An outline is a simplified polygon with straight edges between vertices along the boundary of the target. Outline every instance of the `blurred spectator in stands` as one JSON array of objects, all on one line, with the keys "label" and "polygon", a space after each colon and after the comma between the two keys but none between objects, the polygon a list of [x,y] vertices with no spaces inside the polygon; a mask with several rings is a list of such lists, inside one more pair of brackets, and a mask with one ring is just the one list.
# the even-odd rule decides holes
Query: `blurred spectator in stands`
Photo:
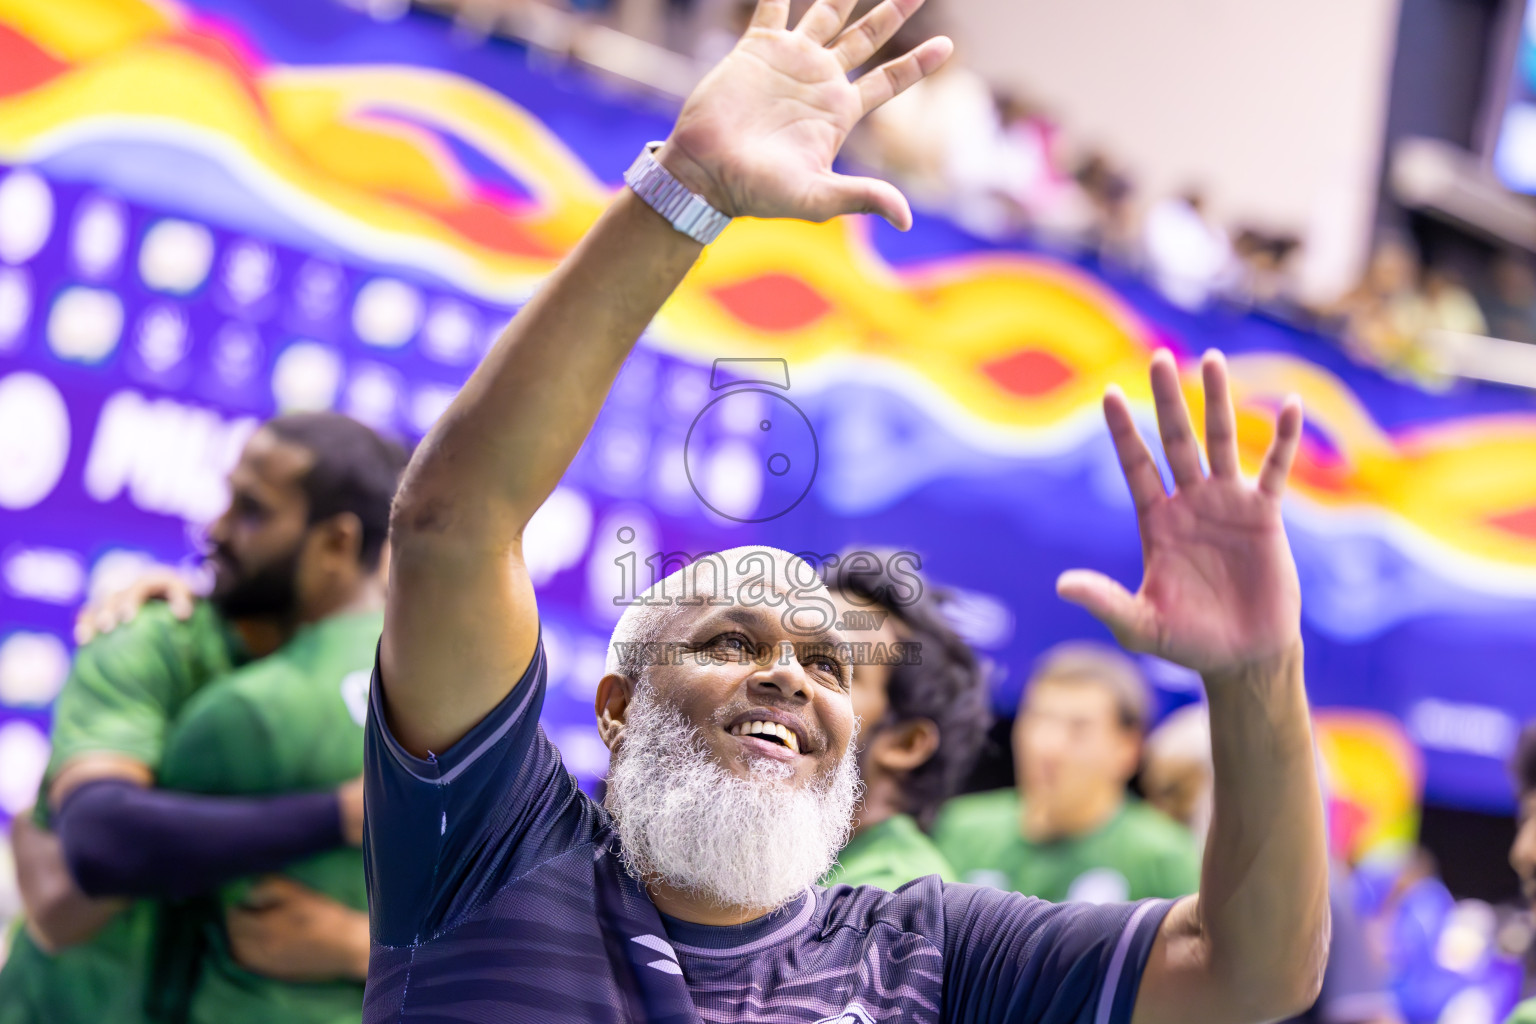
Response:
[{"label": "blurred spectator in stands", "polygon": [[1203,847],[1210,825],[1213,802],[1213,769],[1208,711],[1197,702],[1172,712],[1147,737],[1140,781],[1147,802],[1190,830],[1198,846]]},{"label": "blurred spectator in stands", "polygon": [[1083,186],[1065,171],[1060,149],[1060,128],[1045,112],[1016,93],[1002,91],[995,96],[1001,129],[998,149],[1003,171],[999,176],[1004,195],[1017,211],[1018,226],[1053,244],[1075,248],[1092,244],[1099,214],[1095,202]]},{"label": "blurred spectator in stands", "polygon": [[1442,334],[1486,335],[1489,326],[1477,302],[1453,270],[1440,266],[1421,271],[1418,255],[1408,241],[1390,235],[1378,242],[1364,280],[1331,311],[1344,319],[1345,348],[1357,361],[1378,367],[1392,376],[1409,378],[1422,387],[1436,390],[1448,385],[1451,378],[1447,370],[1448,348]]},{"label": "blurred spectator in stands", "polygon": [[[995,94],[989,82],[963,62],[963,50],[939,70],[872,113],[850,139],[845,156],[900,185],[915,207],[946,215],[974,234],[995,239],[1014,236],[1027,225],[1039,225],[1055,234],[1081,235],[1094,221],[1093,205],[1057,164],[1057,128],[1042,113],[1013,94]],[[939,29],[940,13],[928,5],[867,65],[898,56]]]},{"label": "blurred spectator in stands", "polygon": [[[1536,905],[1536,723],[1528,723],[1520,735],[1511,764],[1517,796],[1517,833],[1509,853],[1509,860],[1519,879],[1522,894],[1528,903]],[[1519,1003],[1505,1024],[1536,1024],[1536,997]]]},{"label": "blurred spectator in stands", "polygon": [[1129,177],[1114,165],[1106,155],[1098,151],[1089,151],[1073,175],[1094,209],[1094,221],[1090,243],[1102,257],[1118,262],[1129,263],[1134,261],[1135,233],[1131,207],[1133,187]]},{"label": "blurred spectator in stands", "polygon": [[964,881],[988,884],[1055,901],[1109,902],[1192,893],[1198,885],[1199,853],[1188,831],[1160,812],[1127,794],[1127,784],[1137,770],[1144,728],[1150,714],[1150,695],[1136,665],[1121,652],[1096,643],[1072,642],[1055,647],[1043,656],[1025,689],[1013,735],[1018,788],[958,797],[945,806],[934,829],[935,840]]},{"label": "blurred spectator in stands", "polygon": [[1481,298],[1481,304],[1487,318],[1489,336],[1526,343],[1536,343],[1536,275],[1528,258],[1518,254],[1506,252],[1497,257],[1490,268],[1489,279],[1490,286]]},{"label": "blurred spectator in stands", "polygon": [[992,90],[986,79],[954,57],[939,70],[870,114],[854,154],[900,186],[915,206],[947,214],[963,227],[985,237],[1002,237],[1018,222],[1018,207],[1008,194],[1012,180],[1020,171],[1019,161],[1006,143]]},{"label": "blurred spectator in stands", "polygon": [[1240,305],[1262,310],[1278,316],[1291,317],[1298,312],[1293,299],[1294,291],[1289,262],[1301,244],[1296,235],[1276,234],[1252,228],[1243,228],[1233,241],[1233,252],[1241,268],[1230,297]]},{"label": "blurred spectator in stands", "polygon": [[1463,285],[1459,276],[1454,270],[1442,267],[1431,267],[1425,272],[1422,287],[1426,310],[1427,330],[1440,330],[1464,334],[1486,335],[1488,330],[1484,315],[1472,293]]},{"label": "blurred spectator in stands", "polygon": [[[1320,996],[1310,1011],[1294,1019],[1294,1024],[1399,1024],[1401,1019],[1387,981],[1386,972],[1371,946],[1355,906],[1349,868],[1336,864],[1329,889],[1333,924],[1328,963]],[[1213,773],[1209,716],[1203,704],[1191,704],[1172,713],[1148,736],[1140,781],[1148,802],[1191,829],[1203,848],[1213,804]]]},{"label": "blurred spectator in stands", "polygon": [[1146,269],[1153,283],[1169,301],[1182,308],[1193,311],[1203,309],[1213,296],[1231,285],[1235,271],[1232,248],[1225,230],[1208,218],[1203,194],[1198,189],[1190,189],[1178,196],[1165,199],[1155,204],[1148,213],[1142,230],[1142,245]]},{"label": "blurred spectator in stands", "polygon": [[[855,646],[852,699],[860,723],[858,765],[866,789],[855,819],[855,832],[823,884],[869,884],[891,890],[930,873],[955,882],[953,870],[925,833],[942,803],[957,790],[975,763],[990,724],[989,693],[976,655],[943,619],[937,597],[920,581],[914,593],[912,574],[891,572],[892,558],[851,551],[826,573],[846,635]],[[899,656],[916,644],[916,659]]]},{"label": "blurred spectator in stands", "polygon": [[1428,316],[1424,301],[1419,292],[1419,265],[1417,252],[1403,239],[1390,236],[1378,242],[1363,281],[1341,301],[1337,310],[1345,319],[1344,338],[1346,349],[1357,361],[1387,369],[1407,368],[1414,364],[1416,347],[1423,334]]}]

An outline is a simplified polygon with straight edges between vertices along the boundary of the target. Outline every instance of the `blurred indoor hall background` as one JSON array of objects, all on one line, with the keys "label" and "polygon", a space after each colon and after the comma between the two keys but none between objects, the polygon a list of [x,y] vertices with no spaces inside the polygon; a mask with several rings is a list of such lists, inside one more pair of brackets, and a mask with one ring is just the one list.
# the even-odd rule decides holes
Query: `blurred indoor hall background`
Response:
[{"label": "blurred indoor hall background", "polygon": [[[1301,0],[1283,8],[1205,0],[932,0],[890,49],[942,30],[957,39],[956,60],[860,126],[843,163],[897,182],[919,214],[910,234],[866,217],[816,225],[741,220],[720,239],[641,339],[581,455],[531,526],[525,545],[540,601],[551,683],[542,723],[574,774],[598,787],[608,764],[590,714],[620,596],[644,587],[669,554],[762,542],[798,551],[902,550],[943,595],[943,618],[980,656],[996,720],[966,792],[1015,784],[1015,716],[1040,656],[1065,640],[1109,640],[1093,619],[1055,597],[1057,573],[1084,564],[1135,581],[1141,555],[1099,398],[1119,383],[1153,436],[1146,367],[1154,350],[1171,349],[1197,403],[1199,354],[1216,347],[1230,356],[1244,466],[1254,471],[1284,395],[1300,394],[1309,419],[1285,511],[1304,589],[1303,628],[1339,889],[1382,999],[1340,1002],[1327,1021],[1496,1022],[1535,991],[1533,922],[1509,855],[1516,834],[1518,738],[1536,709],[1536,10],[1524,0]],[[71,673],[77,612],[165,565],[199,580],[205,528],[229,501],[224,477],[255,425],[280,411],[337,410],[409,446],[431,426],[506,321],[595,219],[643,142],[664,137],[679,100],[741,32],[751,4],[722,0],[0,0],[0,827],[31,813],[51,750],[52,704]],[[1149,696],[1130,748],[1142,755],[1141,732],[1200,702],[1199,679],[1156,659],[1136,659]],[[786,402],[805,422],[792,473],[778,469],[759,423]],[[1157,803],[1185,783],[1139,764],[1113,787]],[[23,912],[9,846],[0,845],[0,919],[12,936]],[[770,360],[774,393],[718,371],[719,359]]]}]

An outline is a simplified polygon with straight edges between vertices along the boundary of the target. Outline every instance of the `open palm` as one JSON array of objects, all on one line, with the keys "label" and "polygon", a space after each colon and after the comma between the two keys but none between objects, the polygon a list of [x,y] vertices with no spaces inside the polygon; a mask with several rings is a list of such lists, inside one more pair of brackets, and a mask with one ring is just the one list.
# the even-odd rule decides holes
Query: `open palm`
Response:
[{"label": "open palm", "polygon": [[1301,433],[1301,408],[1295,400],[1288,401],[1277,419],[1275,436],[1256,483],[1244,482],[1239,469],[1233,413],[1223,357],[1209,352],[1201,364],[1206,401],[1206,445],[1211,474],[1202,471],[1199,452],[1172,358],[1162,351],[1153,359],[1151,378],[1161,437],[1175,484],[1174,494],[1167,494],[1155,464],[1134,423],[1124,396],[1115,389],[1105,396],[1105,414],[1136,509],[1144,559],[1144,580],[1134,595],[1105,575],[1087,570],[1070,570],[1058,580],[1058,592],[1104,621],[1126,648],[1154,654],[1210,675],[1283,655],[1299,637],[1300,595],[1297,574],[1281,521],[1281,497]]},{"label": "open palm", "polygon": [[790,0],[759,0],[750,28],[730,54],[706,76],[686,102],[672,134],[657,159],[719,209],[732,216],[787,217],[820,221],[845,213],[876,212],[903,230],[911,224],[910,210],[897,189],[884,181],[835,174],[831,164],[851,129],[863,116],[940,66],[952,50],[949,39],[939,36],[850,82],[848,74],[871,57],[919,6],[923,0],[886,0],[849,29],[842,28],[857,0],[817,0],[793,30],[786,29]]}]

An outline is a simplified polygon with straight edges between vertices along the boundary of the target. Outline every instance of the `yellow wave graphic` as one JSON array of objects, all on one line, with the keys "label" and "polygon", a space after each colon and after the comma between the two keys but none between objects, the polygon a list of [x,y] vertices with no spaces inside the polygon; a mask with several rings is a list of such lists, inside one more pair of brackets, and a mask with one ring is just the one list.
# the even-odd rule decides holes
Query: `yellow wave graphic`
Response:
[{"label": "yellow wave graphic", "polygon": [[[545,125],[499,94],[457,75],[409,66],[297,68],[269,64],[226,33],[168,2],[125,0],[0,0],[0,161],[36,160],[88,138],[172,137],[214,151],[288,215],[348,249],[424,267],[482,295],[522,295],[576,243],[608,200],[609,192]],[[943,398],[949,414],[1025,451],[1030,439],[1091,416],[1107,383],[1120,382],[1134,401],[1148,402],[1145,371],[1153,341],[1132,310],[1087,277],[1049,261],[1010,255],[975,255],[895,270],[875,252],[859,219],[822,224],[741,220],[729,228],[659,316],[656,337],[674,350],[708,360],[723,355],[772,355],[808,368],[823,360],[849,360],[902,373]],[[1400,524],[1436,558],[1520,573],[1536,584],[1536,416],[1471,419],[1391,436],[1339,379],[1302,359],[1268,354],[1234,359],[1243,457],[1253,470],[1268,442],[1272,409],[1286,392],[1301,393],[1320,442],[1306,446],[1298,467],[1295,491],[1325,513],[1368,512]],[[519,183],[529,199],[503,195],[464,169],[453,147],[470,147]]]}]

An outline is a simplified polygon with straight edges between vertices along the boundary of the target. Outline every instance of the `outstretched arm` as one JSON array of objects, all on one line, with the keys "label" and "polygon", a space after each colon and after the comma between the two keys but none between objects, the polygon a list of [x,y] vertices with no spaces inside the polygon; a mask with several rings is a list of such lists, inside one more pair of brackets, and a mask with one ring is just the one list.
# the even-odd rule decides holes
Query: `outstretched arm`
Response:
[{"label": "outstretched arm", "polygon": [[[392,576],[381,656],[384,704],[395,736],[416,755],[445,750],[502,701],[531,659],[539,633],[534,597],[521,554],[522,530],[574,459],[634,341],[696,260],[701,247],[675,229],[627,189],[515,319],[414,454],[391,516]],[[855,0],[818,0],[793,30],[786,28],[790,0],[760,0],[750,27],[734,51],[698,85],[657,157],[662,166],[725,214],[822,220],[850,212],[874,212],[905,229],[911,214],[899,193],[886,182],[835,175],[830,166],[848,132],[863,115],[943,63],[951,44],[940,37],[850,83],[847,76],[886,41],[923,0],[885,0],[853,27],[843,28]]]},{"label": "outstretched arm", "polygon": [[1134,1024],[1190,1021],[1255,1022],[1291,1016],[1309,1007],[1317,995],[1327,954],[1329,926],[1325,834],[1302,671],[1299,583],[1280,517],[1281,496],[1301,432],[1301,408],[1295,400],[1287,401],[1256,485],[1241,479],[1225,362],[1216,352],[1203,359],[1209,476],[1204,471],[1172,357],[1159,352],[1152,364],[1152,383],[1162,440],[1176,488],[1170,496],[1121,396],[1114,390],[1105,399],[1106,415],[1138,515],[1145,564],[1143,584],[1135,595],[1098,573],[1075,570],[1061,577],[1057,591],[1105,621],[1123,645],[1193,668],[1203,675],[1209,702],[1215,773],[1215,809],[1197,896],[1179,903],[1165,918],[1141,979]]}]

